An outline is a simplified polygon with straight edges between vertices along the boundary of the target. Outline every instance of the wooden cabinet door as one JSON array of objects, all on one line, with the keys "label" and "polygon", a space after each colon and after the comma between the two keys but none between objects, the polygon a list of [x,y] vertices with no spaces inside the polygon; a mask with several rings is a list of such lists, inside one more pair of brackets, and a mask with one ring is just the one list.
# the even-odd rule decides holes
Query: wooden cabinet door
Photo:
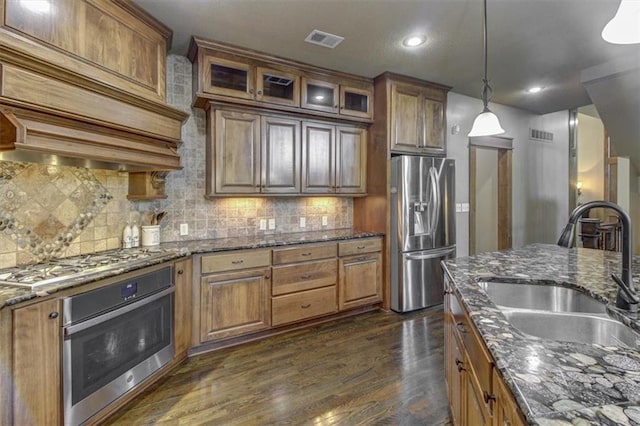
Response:
[{"label": "wooden cabinet door", "polygon": [[376,303],[382,301],[382,277],[381,270],[382,258],[381,253],[372,253],[361,256],[352,256],[340,258],[339,265],[339,309],[342,310],[354,307]]},{"label": "wooden cabinet door", "polygon": [[521,417],[518,407],[510,392],[507,388],[502,379],[494,369],[493,376],[493,382],[496,399],[494,407],[494,417],[493,426],[521,426],[525,424]]},{"label": "wooden cabinet door", "polygon": [[262,118],[261,181],[260,187],[262,193],[300,193],[300,158],[301,154],[300,129],[300,121],[266,116]]},{"label": "wooden cabinet door", "polygon": [[366,193],[366,157],[367,133],[365,129],[354,127],[341,127],[336,128],[336,193],[345,193],[362,194]]},{"label": "wooden cabinet door", "polygon": [[215,110],[215,187],[216,193],[228,194],[239,193],[258,193],[260,189],[260,115],[222,110]]},{"label": "wooden cabinet door", "polygon": [[214,57],[206,57],[204,68],[204,90],[209,93],[244,99],[254,99],[255,93],[254,83],[255,77],[255,67],[246,62],[236,61]]},{"label": "wooden cabinet door", "polygon": [[432,150],[439,150],[445,153],[444,120],[444,110],[442,102],[424,98],[423,107],[424,137],[424,142],[423,146]]},{"label": "wooden cabinet door", "polygon": [[366,118],[373,118],[373,101],[373,89],[364,89],[341,85],[340,88],[340,114],[343,115]]},{"label": "wooden cabinet door", "polygon": [[186,358],[188,350],[191,346],[192,324],[192,299],[191,295],[192,281],[192,261],[190,257],[189,258],[175,262],[174,267],[174,277],[175,291],[174,332],[175,354],[175,358]]},{"label": "wooden cabinet door", "polygon": [[422,94],[420,88],[406,84],[392,83],[391,94],[391,121],[390,150],[416,152],[422,144],[423,138],[423,125],[421,117],[422,103]]},{"label": "wooden cabinet door", "polygon": [[269,327],[271,314],[270,305],[270,268],[264,268],[245,271],[212,275],[201,278],[200,293],[200,343],[240,335],[265,329]]},{"label": "wooden cabinet door", "polygon": [[256,100],[269,103],[298,107],[300,106],[300,77],[293,73],[275,69],[262,67],[257,67],[256,72]]},{"label": "wooden cabinet door", "polygon": [[13,362],[14,382],[13,405],[14,416],[13,421],[15,425],[56,425],[61,424],[61,332],[61,318],[58,299],[53,299],[16,309],[13,314]]},{"label": "wooden cabinet door", "polygon": [[331,193],[335,191],[335,126],[328,124],[309,122],[303,122],[302,161],[302,193]]},{"label": "wooden cabinet door", "polygon": [[463,392],[465,400],[465,410],[466,418],[465,425],[489,426],[492,419],[485,409],[486,406],[483,397],[483,395],[472,368],[470,368],[471,364],[467,356],[465,358],[465,367],[464,390]]},{"label": "wooden cabinet door", "polygon": [[465,399],[463,393],[464,392],[465,370],[464,357],[462,352],[460,343],[455,336],[453,317],[445,313],[445,351],[447,352],[445,356],[445,375],[448,388],[448,396],[451,409],[453,424],[458,426],[462,424],[464,409],[464,403]]},{"label": "wooden cabinet door", "polygon": [[339,96],[339,85],[334,83],[320,80],[311,79],[303,77],[302,80],[302,97],[301,106],[303,108],[337,114],[339,110],[338,106]]}]

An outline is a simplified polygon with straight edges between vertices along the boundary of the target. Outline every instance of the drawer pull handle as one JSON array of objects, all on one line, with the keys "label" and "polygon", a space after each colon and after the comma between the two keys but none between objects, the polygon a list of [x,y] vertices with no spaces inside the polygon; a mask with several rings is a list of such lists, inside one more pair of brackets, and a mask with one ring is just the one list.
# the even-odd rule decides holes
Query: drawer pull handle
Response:
[{"label": "drawer pull handle", "polygon": [[303,304],[305,305],[301,305],[302,310],[303,309],[306,309],[310,307],[312,305],[310,304]]},{"label": "drawer pull handle", "polygon": [[457,366],[458,365],[460,365],[464,363],[460,360],[456,358],[455,362]]},{"label": "drawer pull handle", "polygon": [[357,246],[358,251],[359,250],[361,250],[367,247],[364,245],[361,246]]},{"label": "drawer pull handle", "polygon": [[459,322],[455,324],[457,325],[456,326],[459,331],[464,334],[467,333],[467,330],[464,324],[465,323]]},{"label": "drawer pull handle", "polygon": [[457,366],[458,372],[462,372],[467,370],[464,368],[462,364]]},{"label": "drawer pull handle", "polygon": [[243,260],[238,260],[236,261],[232,261],[232,264],[236,265],[238,264],[242,264],[243,262]]},{"label": "drawer pull handle", "polygon": [[310,279],[313,276],[309,274],[304,274],[306,275],[302,275],[301,278],[301,279],[306,280]]},{"label": "drawer pull handle", "polygon": [[306,257],[311,256],[312,253],[310,252],[306,252],[308,253],[302,253],[301,256]]},{"label": "drawer pull handle", "polygon": [[490,401],[496,401],[496,396],[493,394],[489,394],[486,390],[484,391],[483,392],[483,398],[486,404],[489,404]]}]

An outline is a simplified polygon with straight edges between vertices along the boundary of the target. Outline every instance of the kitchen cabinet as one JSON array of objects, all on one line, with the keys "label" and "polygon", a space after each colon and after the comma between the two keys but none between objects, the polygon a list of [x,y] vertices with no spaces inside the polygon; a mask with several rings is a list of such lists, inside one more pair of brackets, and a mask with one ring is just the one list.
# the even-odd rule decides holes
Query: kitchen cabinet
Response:
[{"label": "kitchen cabinet", "polygon": [[272,284],[272,325],[275,326],[308,319],[337,312],[336,294],[337,274],[337,247],[336,243],[305,245],[301,247],[273,249]]},{"label": "kitchen cabinet", "polygon": [[506,386],[495,370],[492,359],[486,347],[474,327],[468,314],[453,291],[449,278],[445,277],[445,376],[449,401],[455,425],[525,425],[512,397]]},{"label": "kitchen cabinet", "polygon": [[328,123],[305,121],[303,125],[302,158],[302,192],[309,194],[348,194],[361,195],[366,193],[366,166],[367,134],[366,129],[353,126],[335,126]]},{"label": "kitchen cabinet", "polygon": [[[300,192],[300,122],[280,117],[266,116],[240,111],[218,109],[210,111],[213,116],[210,122],[215,123],[212,131],[215,135],[215,141],[208,141],[207,160],[207,196],[230,194],[288,194]],[[215,167],[211,166],[215,161]]]},{"label": "kitchen cabinet", "polygon": [[373,91],[372,87],[364,86],[360,88],[334,82],[302,77],[302,107],[308,109],[349,116],[371,119],[373,115]]},{"label": "kitchen cabinet", "polygon": [[204,108],[210,102],[222,102],[235,105],[262,108],[294,114],[303,117],[312,116],[364,123],[370,123],[373,116],[373,84],[371,79],[359,76],[321,68],[295,61],[215,41],[193,37],[189,49],[188,56],[194,65],[194,106]]},{"label": "kitchen cabinet", "polygon": [[54,425],[61,424],[61,409],[62,405],[61,394],[61,314],[58,299],[51,299],[13,310],[13,424],[18,425],[38,424]]},{"label": "kitchen cabinet", "polygon": [[194,312],[198,317],[198,330],[197,343],[204,343],[209,341],[232,337],[269,328],[270,324],[270,289],[271,285],[270,268],[270,250],[258,250],[256,251],[244,251],[236,253],[202,256],[201,261],[201,275],[199,290],[199,306]]},{"label": "kitchen cabinet", "polygon": [[271,67],[259,66],[249,59],[238,57],[234,59],[227,59],[211,55],[207,55],[204,59],[204,91],[208,93],[237,98],[291,106],[300,106],[300,77],[292,72]]},{"label": "kitchen cabinet", "polygon": [[421,85],[391,82],[391,103],[390,107],[391,121],[390,150],[394,152],[411,153],[420,153],[442,155],[446,154],[444,127],[445,96],[442,92],[429,87],[425,87]]},{"label": "kitchen cabinet", "polygon": [[360,306],[377,303],[382,300],[382,256],[381,252],[382,242],[379,238],[344,242],[339,243],[339,294],[338,301],[340,311]]},{"label": "kitchen cabinet", "polygon": [[187,353],[191,346],[191,327],[192,321],[191,316],[192,310],[191,303],[192,299],[191,294],[192,268],[192,263],[191,258],[176,261],[173,268],[175,289],[174,316],[174,331],[175,359],[183,359],[187,357]]}]

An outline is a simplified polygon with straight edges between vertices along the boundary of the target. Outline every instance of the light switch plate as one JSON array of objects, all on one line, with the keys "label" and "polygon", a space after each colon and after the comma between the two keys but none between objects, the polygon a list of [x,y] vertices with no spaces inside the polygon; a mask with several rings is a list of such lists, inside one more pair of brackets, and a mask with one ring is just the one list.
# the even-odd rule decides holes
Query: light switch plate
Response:
[{"label": "light switch plate", "polygon": [[301,228],[305,228],[306,226],[306,218],[304,217],[300,217],[300,221],[299,223]]},{"label": "light switch plate", "polygon": [[267,228],[267,219],[260,219],[259,226],[259,230],[266,230]]},{"label": "light switch plate", "polygon": [[270,218],[268,221],[268,226],[269,230],[274,230],[276,226],[275,225],[275,220],[274,218]]},{"label": "light switch plate", "polygon": [[470,207],[469,203],[462,203],[462,212],[469,212],[470,208]]},{"label": "light switch plate", "polygon": [[462,212],[462,203],[456,203],[456,212]]},{"label": "light switch plate", "polygon": [[189,234],[188,225],[187,223],[183,223],[181,224],[180,225],[180,236],[186,236]]},{"label": "light switch plate", "polygon": [[326,216],[322,216],[322,226],[327,226],[328,224],[328,217]]}]

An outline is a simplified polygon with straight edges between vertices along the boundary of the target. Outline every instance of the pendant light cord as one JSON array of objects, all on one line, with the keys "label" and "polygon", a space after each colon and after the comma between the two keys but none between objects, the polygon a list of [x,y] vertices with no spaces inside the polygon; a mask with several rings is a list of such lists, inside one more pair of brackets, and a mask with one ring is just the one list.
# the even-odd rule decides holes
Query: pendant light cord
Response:
[{"label": "pendant light cord", "polygon": [[487,0],[484,0],[484,24],[483,31],[484,53],[484,73],[483,84],[482,97],[484,109],[483,112],[489,111],[488,106],[488,100],[492,92],[492,90],[489,84],[487,76],[488,74],[488,43],[487,20]]}]

